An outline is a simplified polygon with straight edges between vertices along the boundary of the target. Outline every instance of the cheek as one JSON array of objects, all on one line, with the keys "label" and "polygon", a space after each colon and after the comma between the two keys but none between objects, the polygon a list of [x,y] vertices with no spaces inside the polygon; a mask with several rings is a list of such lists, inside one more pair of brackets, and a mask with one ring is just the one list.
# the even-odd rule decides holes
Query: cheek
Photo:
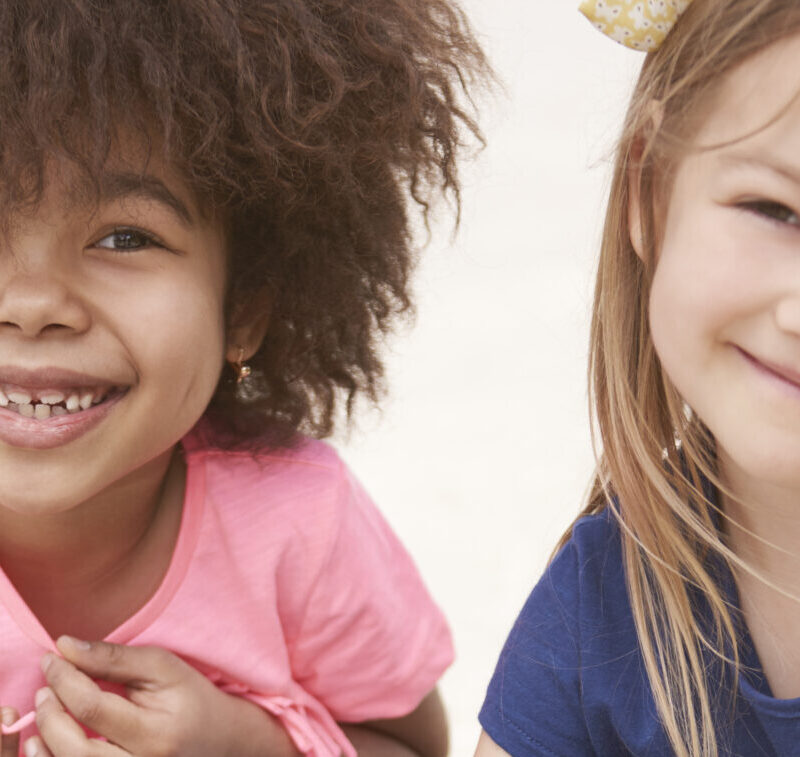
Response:
[{"label": "cheek", "polygon": [[736,335],[744,322],[763,310],[769,294],[763,285],[764,273],[763,256],[753,254],[753,248],[761,252],[758,246],[749,244],[734,233],[724,234],[717,228],[704,230],[695,224],[695,233],[672,239],[666,239],[658,262],[650,296],[650,322],[655,345],[672,340],[684,343],[718,340],[724,341]]},{"label": "cheek", "polygon": [[716,233],[679,239],[665,239],[649,298],[649,320],[653,344],[665,374],[681,396],[714,431],[719,421],[720,390],[729,382],[732,356],[731,345],[740,342],[743,336],[752,332],[754,320],[761,312],[756,273],[745,264],[745,249],[733,236]]},{"label": "cheek", "polygon": [[118,299],[113,310],[117,332],[127,334],[126,342],[142,386],[155,401],[156,393],[160,402],[195,405],[203,405],[213,392],[221,369],[224,349],[224,329],[222,292],[207,281],[175,277],[139,290],[137,296],[129,298],[124,309]]},{"label": "cheek", "polygon": [[699,331],[706,328],[708,312],[704,304],[703,289],[697,285],[696,279],[690,279],[670,257],[662,257],[658,264],[652,285],[649,300],[649,321],[654,346],[668,373],[675,362],[687,357],[686,353],[690,348]]},{"label": "cheek", "polygon": [[707,370],[717,342],[724,342],[731,316],[735,311],[737,297],[722,269],[712,264],[713,252],[708,246],[681,245],[677,247],[666,239],[654,278],[649,299],[649,321],[653,343],[664,370],[678,390],[685,396],[691,393],[688,384],[697,371]]},{"label": "cheek", "polygon": [[217,298],[205,296],[203,292],[195,290],[184,292],[179,302],[161,311],[162,337],[154,340],[154,348],[158,350],[162,367],[189,372],[197,376],[211,374],[215,376],[221,363],[224,347],[224,325],[221,301]]}]

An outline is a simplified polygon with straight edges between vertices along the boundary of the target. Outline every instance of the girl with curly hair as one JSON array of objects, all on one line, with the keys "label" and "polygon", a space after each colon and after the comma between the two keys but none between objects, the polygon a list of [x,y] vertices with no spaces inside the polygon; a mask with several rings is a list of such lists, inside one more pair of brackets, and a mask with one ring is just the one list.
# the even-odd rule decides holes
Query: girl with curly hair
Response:
[{"label": "girl with curly hair", "polygon": [[449,0],[64,0],[11,0],[0,4],[0,526],[0,698],[3,726],[0,754],[44,757],[153,755],[443,755],[448,738],[435,683],[452,658],[449,632],[404,550],[352,475],[321,441],[362,395],[377,401],[382,388],[381,339],[410,307],[409,278],[414,261],[413,208],[425,215],[435,194],[458,195],[457,159],[468,136],[481,138],[467,108],[469,89],[489,75],[486,62],[462,12]]}]

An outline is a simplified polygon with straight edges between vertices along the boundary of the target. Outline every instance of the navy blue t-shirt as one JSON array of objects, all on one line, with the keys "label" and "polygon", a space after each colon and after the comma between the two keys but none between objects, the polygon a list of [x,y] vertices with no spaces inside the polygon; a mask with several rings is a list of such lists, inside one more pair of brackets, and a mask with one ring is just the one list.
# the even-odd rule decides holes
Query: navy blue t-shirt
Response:
[{"label": "navy blue t-shirt", "polygon": [[[480,715],[481,726],[495,742],[514,757],[582,757],[587,755],[652,757],[674,755],[659,720],[637,638],[624,577],[619,526],[608,510],[578,520],[570,540],[559,552],[527,600],[502,651]],[[735,698],[730,696],[733,677],[727,674],[728,692],[716,684],[711,689],[720,694],[719,728],[720,754],[748,757],[800,755],[800,699],[781,700],[773,698],[746,629],[742,627],[742,658],[747,671],[741,675]],[[732,580],[726,590],[734,602],[736,598]],[[708,666],[720,665],[714,657]]]}]

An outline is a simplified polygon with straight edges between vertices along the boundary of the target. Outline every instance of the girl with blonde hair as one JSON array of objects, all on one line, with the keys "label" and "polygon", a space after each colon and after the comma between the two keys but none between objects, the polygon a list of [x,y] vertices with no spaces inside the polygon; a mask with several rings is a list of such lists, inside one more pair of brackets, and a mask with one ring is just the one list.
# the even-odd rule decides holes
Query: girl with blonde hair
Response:
[{"label": "girl with blonde hair", "polygon": [[800,275],[800,5],[794,0],[715,0],[630,2],[594,0],[580,7],[604,33],[631,47],[648,51],[619,142],[597,276],[591,336],[590,395],[599,454],[589,498],[523,609],[502,652],[480,718],[484,730],[477,755],[754,755],[796,755],[800,736]]}]

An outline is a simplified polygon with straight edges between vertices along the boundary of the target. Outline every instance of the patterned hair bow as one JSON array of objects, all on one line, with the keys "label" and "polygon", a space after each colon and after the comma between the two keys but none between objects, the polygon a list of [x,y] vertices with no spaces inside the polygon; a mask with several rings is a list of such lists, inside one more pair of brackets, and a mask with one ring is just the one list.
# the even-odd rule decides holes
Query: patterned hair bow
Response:
[{"label": "patterned hair bow", "polygon": [[616,41],[632,49],[649,52],[657,49],[661,44],[680,16],[693,0],[582,0],[579,10],[602,32]]}]

